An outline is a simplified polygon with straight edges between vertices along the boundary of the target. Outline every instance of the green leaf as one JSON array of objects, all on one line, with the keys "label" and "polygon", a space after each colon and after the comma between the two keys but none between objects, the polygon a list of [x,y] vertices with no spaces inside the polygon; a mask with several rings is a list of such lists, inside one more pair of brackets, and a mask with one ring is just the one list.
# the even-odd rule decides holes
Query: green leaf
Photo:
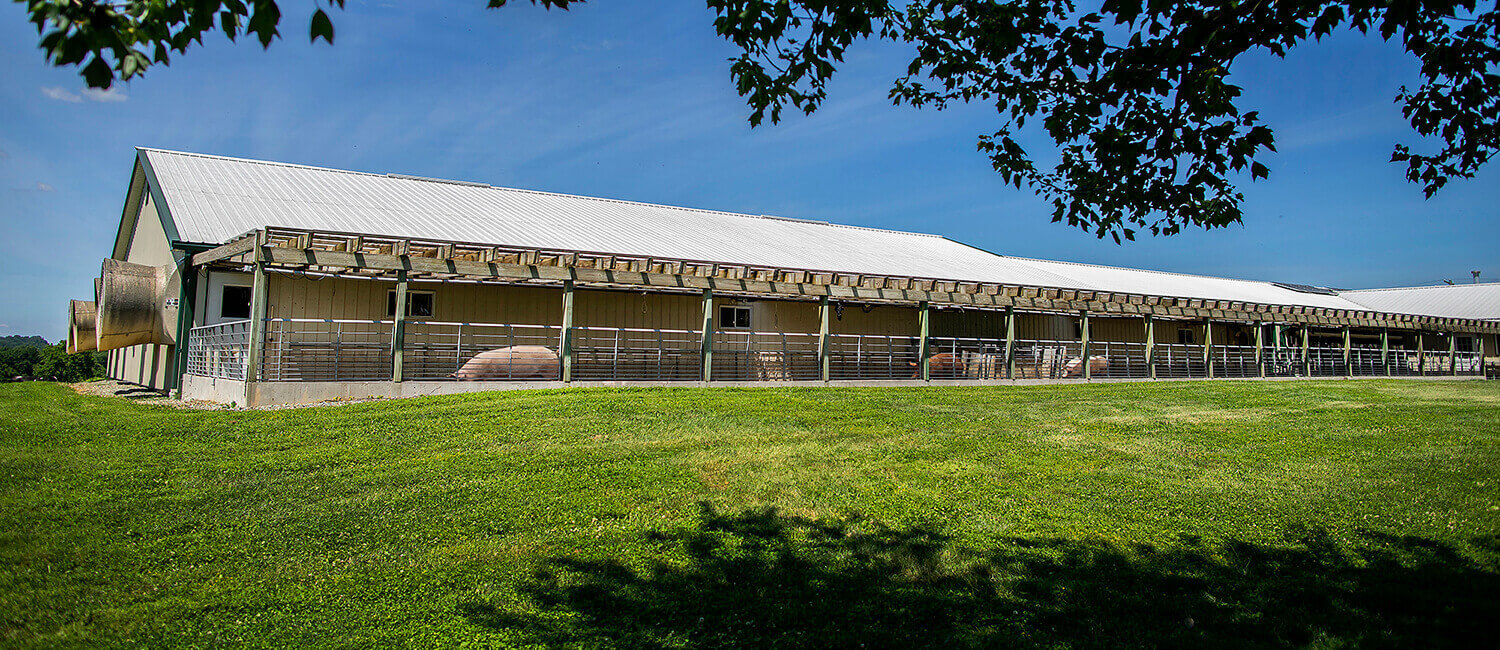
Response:
[{"label": "green leaf", "polygon": [[310,32],[310,41],[314,42],[320,37],[324,39],[327,43],[332,44],[334,35],[334,29],[331,21],[325,11],[318,9],[314,14],[311,21]]}]

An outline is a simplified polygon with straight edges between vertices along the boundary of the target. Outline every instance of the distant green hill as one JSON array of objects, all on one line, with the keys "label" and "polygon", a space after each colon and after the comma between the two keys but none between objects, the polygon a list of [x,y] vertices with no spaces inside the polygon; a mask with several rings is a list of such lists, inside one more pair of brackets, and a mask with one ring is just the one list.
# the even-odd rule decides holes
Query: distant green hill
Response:
[{"label": "distant green hill", "polygon": [[0,349],[24,347],[35,347],[40,348],[52,345],[43,338],[39,336],[28,336],[12,335],[10,336],[0,336]]}]

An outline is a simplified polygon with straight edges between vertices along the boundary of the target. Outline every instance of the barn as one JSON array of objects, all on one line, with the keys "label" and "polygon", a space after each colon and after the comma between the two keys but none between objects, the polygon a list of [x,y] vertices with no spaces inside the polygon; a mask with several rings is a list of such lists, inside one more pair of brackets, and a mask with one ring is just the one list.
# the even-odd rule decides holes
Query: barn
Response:
[{"label": "barn", "polygon": [[110,376],[198,399],[253,405],[534,387],[692,383],[720,385],[817,384],[964,384],[1165,379],[1390,376],[1427,377],[1482,376],[1484,353],[1495,350],[1500,313],[1428,313],[1421,302],[1399,304],[1323,287],[1198,276],[1004,256],[933,235],[557,194],[395,174],[375,174],[144,148],[137,151],[113,252],[103,262],[92,299],[70,303],[70,348],[107,350]]}]

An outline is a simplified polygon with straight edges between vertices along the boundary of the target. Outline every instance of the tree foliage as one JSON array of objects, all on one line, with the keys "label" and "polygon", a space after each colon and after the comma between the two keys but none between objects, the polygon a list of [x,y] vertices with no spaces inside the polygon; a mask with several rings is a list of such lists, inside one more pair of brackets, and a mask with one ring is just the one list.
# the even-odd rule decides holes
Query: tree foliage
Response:
[{"label": "tree foliage", "polygon": [[23,377],[73,382],[103,375],[105,354],[97,352],[83,352],[68,354],[63,343],[50,345],[40,337],[3,337],[9,339],[0,342],[0,380]]},{"label": "tree foliage", "polygon": [[[787,108],[813,114],[827,98],[827,87],[848,49],[863,39],[887,39],[912,46],[914,55],[889,92],[893,103],[941,109],[956,103],[980,102],[995,107],[1000,122],[992,132],[979,135],[977,145],[1006,182],[1031,189],[1051,203],[1055,220],[1121,241],[1145,230],[1157,235],[1176,234],[1185,227],[1216,228],[1242,221],[1240,180],[1265,178],[1270,170],[1260,158],[1275,150],[1274,134],[1255,111],[1241,105],[1241,88],[1230,81],[1233,64],[1246,54],[1263,52],[1282,57],[1292,48],[1344,29],[1398,41],[1420,62],[1421,86],[1400,89],[1395,98],[1422,144],[1396,144],[1391,160],[1406,165],[1406,176],[1430,197],[1453,178],[1472,178],[1500,146],[1500,16],[1495,2],[1394,0],[1344,2],[1107,0],[1091,11],[1066,0],[708,0],[718,33],[743,51],[730,62],[731,78],[749,106],[751,125],[778,121]],[[277,37],[281,14],[274,0],[27,0],[48,60],[58,65],[78,65],[91,87],[135,77],[217,29],[230,38],[252,34],[264,47]],[[1057,146],[1058,161],[1044,164],[1020,143],[1027,128],[1043,135]],[[333,24],[320,7],[310,20],[310,38],[333,42]],[[564,9],[582,0],[531,0],[533,4]],[[488,0],[488,7],[504,7],[506,0]]]}]

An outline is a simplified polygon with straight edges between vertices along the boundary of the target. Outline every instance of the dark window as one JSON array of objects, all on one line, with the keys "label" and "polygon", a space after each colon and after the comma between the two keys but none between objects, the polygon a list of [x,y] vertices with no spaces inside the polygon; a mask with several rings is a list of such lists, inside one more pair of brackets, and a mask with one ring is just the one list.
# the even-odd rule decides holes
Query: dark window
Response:
[{"label": "dark window", "polygon": [[1194,334],[1193,330],[1187,329],[1178,329],[1178,343],[1183,344],[1194,344]]},{"label": "dark window", "polygon": [[1462,352],[1471,352],[1475,351],[1474,340],[1472,337],[1459,337],[1455,342],[1456,350]]},{"label": "dark window", "polygon": [[250,317],[252,288],[247,286],[239,286],[227,285],[223,287],[220,306],[221,310],[219,316],[223,318],[230,318],[245,319]]},{"label": "dark window", "polygon": [[[413,292],[409,291],[407,295],[407,305],[406,316],[410,317],[427,318],[433,316],[434,292]],[[391,289],[388,293],[387,316],[393,317],[396,312],[395,302],[397,293]]]},{"label": "dark window", "polygon": [[749,328],[751,324],[749,307],[735,306],[721,306],[719,309],[719,323],[721,328]]}]

